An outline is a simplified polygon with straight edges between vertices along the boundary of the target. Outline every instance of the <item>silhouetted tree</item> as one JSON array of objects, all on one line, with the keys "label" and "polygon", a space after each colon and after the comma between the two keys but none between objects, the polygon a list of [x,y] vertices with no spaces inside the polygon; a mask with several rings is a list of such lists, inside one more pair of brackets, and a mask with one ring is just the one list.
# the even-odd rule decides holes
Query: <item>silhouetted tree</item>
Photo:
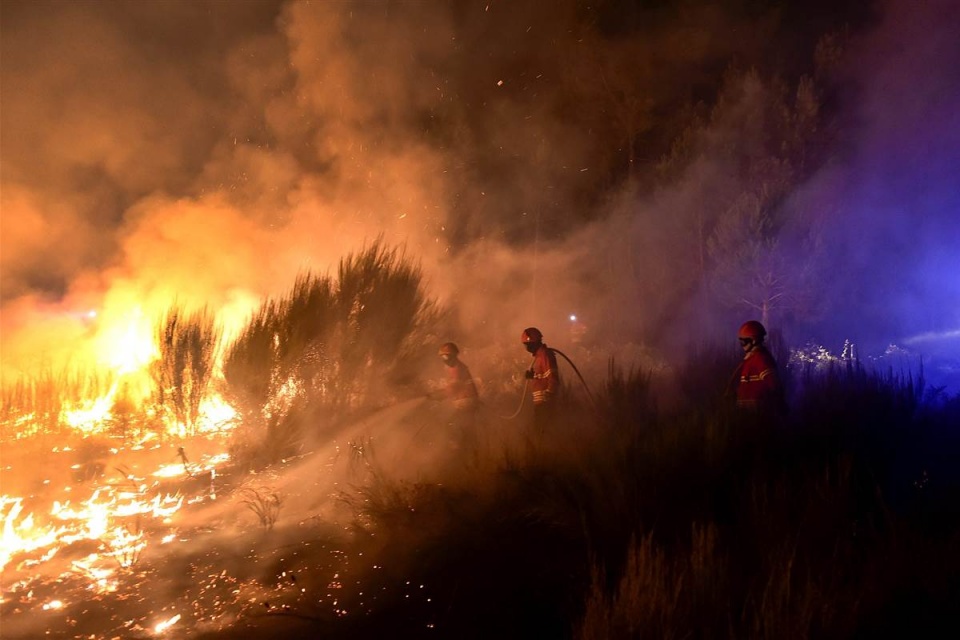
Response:
[{"label": "silhouetted tree", "polygon": [[724,159],[735,171],[731,176],[734,188],[731,198],[714,211],[716,218],[705,243],[712,265],[710,288],[724,305],[749,311],[767,325],[773,313],[804,313],[813,302],[814,268],[819,244],[815,224],[802,216],[803,212],[787,205],[788,200],[806,176],[808,151],[816,142],[819,102],[812,80],[804,76],[791,96],[784,84],[776,80],[764,81],[755,70],[731,78],[727,95],[714,112],[714,122],[735,132]]}]

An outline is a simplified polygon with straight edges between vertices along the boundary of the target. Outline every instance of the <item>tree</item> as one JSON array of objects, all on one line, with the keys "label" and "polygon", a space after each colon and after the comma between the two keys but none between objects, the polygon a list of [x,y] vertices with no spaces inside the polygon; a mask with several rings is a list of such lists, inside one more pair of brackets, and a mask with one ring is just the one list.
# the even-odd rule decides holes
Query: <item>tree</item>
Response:
[{"label": "tree", "polygon": [[781,80],[763,80],[755,70],[731,78],[727,99],[719,104],[713,115],[714,124],[723,123],[735,133],[726,147],[725,160],[738,170],[732,175],[734,190],[731,198],[722,204],[706,242],[712,264],[711,289],[724,305],[758,314],[764,324],[770,323],[772,315],[803,315],[812,312],[816,258],[820,240],[814,221],[790,203],[790,197],[808,175],[811,150],[818,143],[819,101],[812,78],[801,78],[792,97]]}]

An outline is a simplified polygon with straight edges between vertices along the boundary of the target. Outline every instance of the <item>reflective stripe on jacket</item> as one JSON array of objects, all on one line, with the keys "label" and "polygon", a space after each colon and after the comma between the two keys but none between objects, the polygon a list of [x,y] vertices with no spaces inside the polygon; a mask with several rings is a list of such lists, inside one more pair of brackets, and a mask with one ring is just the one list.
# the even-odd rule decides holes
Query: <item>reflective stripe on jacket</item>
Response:
[{"label": "reflective stripe on jacket", "polygon": [[546,345],[542,345],[534,355],[534,360],[532,366],[533,376],[531,385],[533,404],[541,404],[549,401],[556,390],[559,382],[556,356]]},{"label": "reflective stripe on jacket", "polygon": [[776,361],[766,348],[762,345],[756,347],[745,355],[740,368],[739,382],[737,386],[737,405],[746,408],[769,409],[778,408],[782,400],[782,391]]}]

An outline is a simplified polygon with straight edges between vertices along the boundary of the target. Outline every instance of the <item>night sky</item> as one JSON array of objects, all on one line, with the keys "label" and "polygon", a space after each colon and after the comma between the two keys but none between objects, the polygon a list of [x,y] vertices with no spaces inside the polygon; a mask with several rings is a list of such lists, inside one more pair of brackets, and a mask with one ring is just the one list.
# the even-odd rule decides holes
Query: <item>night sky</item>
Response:
[{"label": "night sky", "polygon": [[559,344],[569,314],[577,312],[597,343],[639,342],[667,348],[703,338],[729,339],[743,318],[759,317],[766,299],[768,323],[798,346],[810,340],[837,350],[849,338],[867,355],[894,343],[914,355],[960,358],[960,54],[960,3],[952,0],[863,2],[679,1],[245,1],[207,0],[71,1],[1,0],[0,12],[0,173],[3,370],[9,374],[95,350],[100,326],[163,309],[174,300],[213,306],[227,323],[238,322],[266,296],[284,292],[306,268],[325,273],[344,255],[381,236],[422,263],[431,293],[453,309],[465,343],[515,342],[520,328],[536,323]]}]

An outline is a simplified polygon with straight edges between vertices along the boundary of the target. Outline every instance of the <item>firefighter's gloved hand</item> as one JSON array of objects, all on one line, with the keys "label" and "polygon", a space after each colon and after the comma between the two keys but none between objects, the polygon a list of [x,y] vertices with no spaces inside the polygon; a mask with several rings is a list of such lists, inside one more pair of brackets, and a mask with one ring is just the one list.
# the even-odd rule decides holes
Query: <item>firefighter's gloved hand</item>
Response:
[{"label": "firefighter's gloved hand", "polygon": [[528,379],[533,379],[534,377],[534,373],[532,369],[530,370],[526,370],[525,373],[525,378]]}]

